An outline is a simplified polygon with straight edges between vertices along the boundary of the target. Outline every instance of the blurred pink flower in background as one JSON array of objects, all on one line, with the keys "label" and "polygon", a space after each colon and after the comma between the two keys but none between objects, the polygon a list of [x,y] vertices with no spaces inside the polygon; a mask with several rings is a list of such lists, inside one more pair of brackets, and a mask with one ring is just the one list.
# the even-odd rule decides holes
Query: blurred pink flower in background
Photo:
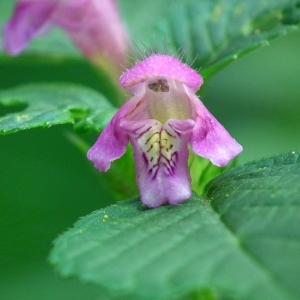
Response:
[{"label": "blurred pink flower in background", "polygon": [[111,167],[111,162],[121,157],[125,152],[130,141],[134,148],[137,168],[137,178],[142,202],[149,207],[157,207],[164,204],[179,204],[191,198],[191,180],[188,167],[189,144],[194,153],[208,159],[217,166],[224,167],[242,151],[242,146],[230,136],[225,129],[206,108],[196,95],[203,82],[202,77],[195,71],[174,57],[156,54],[149,57],[124,73],[120,80],[121,86],[133,94],[133,98],[126,103],[113,118],[89,152],[88,157],[100,171],[106,171]]},{"label": "blurred pink flower in background", "polygon": [[16,55],[23,51],[31,40],[47,31],[53,26],[57,26],[63,29],[69,36],[82,53],[90,59],[93,63],[102,65],[113,64],[116,69],[120,71],[123,65],[126,65],[128,53],[129,41],[127,33],[123,25],[120,17],[116,0],[20,0],[17,4],[12,18],[5,28],[4,37],[4,47],[7,53],[11,55]]}]

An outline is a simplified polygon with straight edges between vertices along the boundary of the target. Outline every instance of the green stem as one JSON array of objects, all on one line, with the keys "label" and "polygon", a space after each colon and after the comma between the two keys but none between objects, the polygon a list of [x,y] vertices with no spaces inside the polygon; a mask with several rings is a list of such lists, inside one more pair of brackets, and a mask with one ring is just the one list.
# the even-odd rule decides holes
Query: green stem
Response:
[{"label": "green stem", "polygon": [[75,146],[78,150],[85,155],[87,154],[88,150],[90,147],[90,145],[77,134],[74,134],[76,133],[70,131],[66,131],[65,134],[66,137],[69,142]]}]

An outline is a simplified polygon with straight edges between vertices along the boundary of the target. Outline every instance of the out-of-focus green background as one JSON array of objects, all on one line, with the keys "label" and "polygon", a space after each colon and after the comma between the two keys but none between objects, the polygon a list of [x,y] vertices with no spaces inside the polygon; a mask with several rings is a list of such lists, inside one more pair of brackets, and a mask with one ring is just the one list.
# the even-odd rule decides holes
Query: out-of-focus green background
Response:
[{"label": "out-of-focus green background", "polygon": [[[0,138],[0,297],[5,300],[84,299],[100,299],[97,288],[91,285],[85,285],[75,280],[63,280],[55,273],[47,262],[47,256],[54,238],[64,230],[69,227],[81,216],[106,205],[112,197],[102,177],[95,172],[86,159],[66,138],[66,134],[72,129],[68,127],[57,127],[52,129],[34,130]],[[270,43],[270,47],[265,47],[239,60],[207,82],[202,93],[203,100],[215,115],[244,146],[244,153],[239,160],[242,162],[290,150],[300,150],[300,63],[299,59],[300,33],[295,33]],[[85,63],[69,63],[59,67],[45,61],[33,65],[29,62],[20,65],[11,61],[0,60],[0,90],[20,83],[35,80],[68,81],[79,82],[97,89],[101,88],[94,71]],[[8,112],[0,107],[0,115]]]}]

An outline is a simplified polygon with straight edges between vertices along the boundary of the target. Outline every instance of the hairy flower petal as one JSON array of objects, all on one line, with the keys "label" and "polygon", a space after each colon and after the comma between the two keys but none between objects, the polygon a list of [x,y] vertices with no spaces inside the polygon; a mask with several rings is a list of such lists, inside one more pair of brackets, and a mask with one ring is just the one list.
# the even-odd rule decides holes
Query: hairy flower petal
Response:
[{"label": "hairy flower petal", "polygon": [[177,58],[167,55],[155,54],[157,55],[152,55],[136,65],[121,76],[120,83],[124,88],[130,90],[137,84],[146,80],[157,78],[162,78],[173,79],[179,82],[183,83],[189,87],[195,92],[200,88],[203,83],[202,77],[195,71],[187,65],[178,60]]}]

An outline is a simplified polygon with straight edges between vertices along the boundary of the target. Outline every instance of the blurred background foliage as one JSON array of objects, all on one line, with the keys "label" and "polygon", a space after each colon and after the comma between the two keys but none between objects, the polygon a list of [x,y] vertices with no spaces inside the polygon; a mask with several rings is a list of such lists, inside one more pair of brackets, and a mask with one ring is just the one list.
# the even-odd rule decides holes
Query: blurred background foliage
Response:
[{"label": "blurred background foliage", "polygon": [[[113,197],[102,175],[97,174],[83,155],[69,141],[66,136],[70,128],[63,126],[50,129],[38,129],[0,138],[0,230],[1,234],[0,247],[0,287],[1,299],[9,300],[54,299],[99,299],[97,288],[90,285],[85,285],[76,280],[61,280],[47,262],[47,257],[53,239],[64,230],[72,225],[77,218],[108,204]],[[245,150],[239,161],[243,162],[291,150],[300,150],[300,87],[299,83],[300,73],[299,51],[300,47],[300,33],[293,33],[283,37],[237,61],[207,82],[201,94],[206,105],[241,143]],[[0,60],[0,90],[26,82],[45,81],[54,81],[77,82],[105,92],[108,96],[111,90],[103,84],[102,76],[83,61],[74,59],[63,60],[60,56],[54,57],[52,61],[27,57],[21,57],[13,60],[1,55]],[[12,3],[8,1],[0,2],[1,24],[6,21],[11,11]],[[0,116],[8,112],[1,106]],[[74,58],[78,55],[74,50]]]}]

